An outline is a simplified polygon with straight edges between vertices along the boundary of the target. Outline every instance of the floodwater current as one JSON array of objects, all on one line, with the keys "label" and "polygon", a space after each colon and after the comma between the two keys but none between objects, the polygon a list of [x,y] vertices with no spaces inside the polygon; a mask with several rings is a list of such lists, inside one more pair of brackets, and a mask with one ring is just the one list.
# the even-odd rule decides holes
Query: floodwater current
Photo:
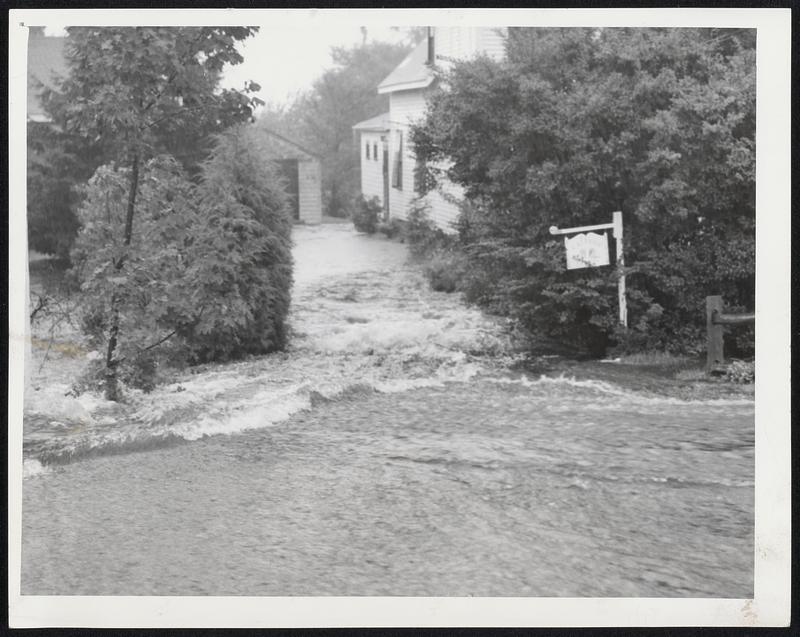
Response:
[{"label": "floodwater current", "polygon": [[96,397],[77,399],[69,418],[49,416],[41,401],[28,400],[24,444],[22,594],[115,595],[304,595],[752,597],[753,591],[754,407],[750,399],[687,400],[627,390],[609,383],[565,377],[530,377],[507,370],[512,353],[504,325],[464,306],[456,296],[430,291],[401,244],[356,234],[346,225],[295,228],[296,279],[292,313],[293,345],[286,353],[200,370],[146,396],[133,396],[124,421]]}]

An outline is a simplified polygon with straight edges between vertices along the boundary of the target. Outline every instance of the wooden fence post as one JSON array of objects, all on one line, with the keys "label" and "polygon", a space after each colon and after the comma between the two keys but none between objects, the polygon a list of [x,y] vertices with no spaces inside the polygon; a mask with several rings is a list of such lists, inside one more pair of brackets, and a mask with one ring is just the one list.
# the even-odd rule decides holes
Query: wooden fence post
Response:
[{"label": "wooden fence post", "polygon": [[723,326],[714,322],[714,317],[715,313],[722,313],[723,309],[723,301],[721,296],[707,296],[706,301],[707,331],[707,356],[706,371],[711,371],[716,367],[724,364],[723,343]]}]

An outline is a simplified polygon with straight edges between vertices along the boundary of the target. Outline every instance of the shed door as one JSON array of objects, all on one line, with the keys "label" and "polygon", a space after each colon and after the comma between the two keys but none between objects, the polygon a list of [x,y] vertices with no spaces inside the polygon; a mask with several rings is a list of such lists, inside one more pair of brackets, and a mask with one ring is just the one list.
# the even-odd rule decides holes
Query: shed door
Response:
[{"label": "shed door", "polygon": [[292,212],[292,218],[296,220],[300,219],[299,210],[299,186],[298,163],[298,159],[286,159],[278,161],[279,170],[286,183],[286,192],[290,200],[290,208]]}]

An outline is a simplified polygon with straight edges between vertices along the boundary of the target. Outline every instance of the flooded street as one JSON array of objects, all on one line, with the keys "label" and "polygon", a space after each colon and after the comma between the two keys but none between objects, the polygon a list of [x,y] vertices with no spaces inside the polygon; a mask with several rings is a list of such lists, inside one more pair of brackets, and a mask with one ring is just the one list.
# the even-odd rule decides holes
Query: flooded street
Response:
[{"label": "flooded street", "polygon": [[326,595],[750,597],[753,593],[754,406],[750,399],[687,400],[626,389],[606,382],[558,377],[532,377],[508,370],[513,356],[503,325],[462,304],[456,295],[431,292],[401,244],[355,234],[349,224],[296,228],[293,342],[287,353],[196,371],[148,395],[132,394],[124,416],[94,395],[52,402],[62,388],[43,388],[28,394],[24,444],[22,593],[88,595]]}]

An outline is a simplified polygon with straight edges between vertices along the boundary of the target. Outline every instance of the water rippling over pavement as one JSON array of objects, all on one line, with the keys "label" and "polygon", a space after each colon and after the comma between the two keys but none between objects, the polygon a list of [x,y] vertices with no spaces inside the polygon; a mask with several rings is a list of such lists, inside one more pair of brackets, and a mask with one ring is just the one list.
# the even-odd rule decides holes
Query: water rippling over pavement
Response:
[{"label": "water rippling over pavement", "polygon": [[690,400],[631,391],[611,383],[567,377],[531,377],[507,371],[514,357],[504,325],[462,305],[457,296],[431,292],[401,244],[358,235],[345,225],[295,229],[296,281],[291,319],[294,338],[288,352],[230,365],[202,369],[146,396],[135,396],[124,420],[98,397],[83,397],[56,418],[34,397],[26,421],[25,452],[31,477],[24,481],[23,594],[232,595],[385,595],[751,597],[753,582],[753,401],[740,399]]}]

